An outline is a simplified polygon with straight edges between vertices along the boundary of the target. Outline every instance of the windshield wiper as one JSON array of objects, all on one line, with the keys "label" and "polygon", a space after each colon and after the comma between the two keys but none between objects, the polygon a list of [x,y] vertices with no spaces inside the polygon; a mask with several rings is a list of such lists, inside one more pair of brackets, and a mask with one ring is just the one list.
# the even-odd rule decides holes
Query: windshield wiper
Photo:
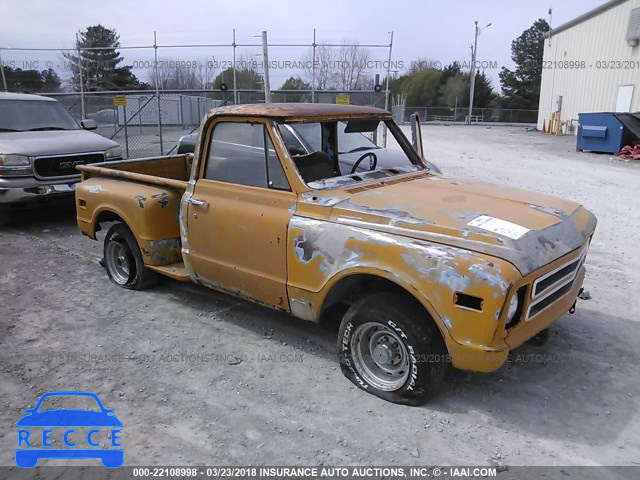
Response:
[{"label": "windshield wiper", "polygon": [[28,129],[22,131],[36,131],[55,130],[72,130],[66,128],[54,126],[48,126],[46,127],[40,127]]},{"label": "windshield wiper", "polygon": [[374,146],[361,146],[345,152],[338,152],[338,154],[353,153],[361,151],[369,150],[374,149],[379,149],[382,147]]}]

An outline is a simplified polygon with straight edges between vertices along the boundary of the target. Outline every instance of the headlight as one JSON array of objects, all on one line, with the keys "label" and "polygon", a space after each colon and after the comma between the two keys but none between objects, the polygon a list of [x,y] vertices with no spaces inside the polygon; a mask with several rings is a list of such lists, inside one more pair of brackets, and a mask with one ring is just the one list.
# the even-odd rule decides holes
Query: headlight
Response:
[{"label": "headlight", "polygon": [[517,293],[514,293],[511,298],[511,299],[507,315],[507,323],[509,323],[513,320],[516,313],[518,309],[519,304],[518,295]]},{"label": "headlight", "polygon": [[29,157],[24,155],[9,154],[7,155],[0,155],[0,166],[30,166],[31,162]]},{"label": "headlight", "polygon": [[30,157],[24,155],[10,154],[0,154],[0,176],[28,176],[32,174],[31,161]]},{"label": "headlight", "polygon": [[105,156],[107,160],[111,159],[122,158],[122,150],[120,146],[116,146],[110,148],[105,151]]}]

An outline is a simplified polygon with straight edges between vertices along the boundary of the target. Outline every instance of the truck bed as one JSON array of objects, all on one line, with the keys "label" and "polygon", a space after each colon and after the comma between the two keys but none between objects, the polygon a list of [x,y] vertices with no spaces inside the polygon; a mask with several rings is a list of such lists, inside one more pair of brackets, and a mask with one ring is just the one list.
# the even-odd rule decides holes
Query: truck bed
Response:
[{"label": "truck bed", "polygon": [[94,239],[102,223],[115,221],[124,223],[134,235],[139,246],[146,266],[171,277],[183,280],[189,278],[182,265],[180,228],[179,224],[180,202],[188,184],[193,155],[180,155],[126,160],[79,166],[78,170],[82,171],[82,182],[77,185],[76,192],[77,221],[81,232]]},{"label": "truck bed", "polygon": [[184,190],[190,175],[193,155],[191,154],[142,158],[138,159],[105,162],[89,165],[81,165],[76,168],[82,172],[82,181],[95,177],[111,177],[122,178],[141,182],[167,186]]}]

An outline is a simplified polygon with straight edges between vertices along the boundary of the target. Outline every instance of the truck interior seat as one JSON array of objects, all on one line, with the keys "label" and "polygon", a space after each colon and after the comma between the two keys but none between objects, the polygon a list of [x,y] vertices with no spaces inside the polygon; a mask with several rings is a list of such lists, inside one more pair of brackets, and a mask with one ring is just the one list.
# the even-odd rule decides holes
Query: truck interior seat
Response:
[{"label": "truck interior seat", "polygon": [[324,152],[317,151],[310,154],[302,155],[298,155],[293,157],[294,162],[303,180],[307,183],[336,176],[333,160]]}]

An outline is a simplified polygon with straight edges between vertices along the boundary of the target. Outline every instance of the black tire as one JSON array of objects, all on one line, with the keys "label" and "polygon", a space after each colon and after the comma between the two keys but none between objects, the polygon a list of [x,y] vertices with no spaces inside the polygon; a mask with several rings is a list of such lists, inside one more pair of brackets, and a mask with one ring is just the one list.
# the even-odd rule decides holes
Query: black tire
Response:
[{"label": "black tire", "polygon": [[[343,374],[358,387],[385,400],[395,403],[414,406],[422,405],[437,392],[443,381],[449,365],[447,350],[440,332],[423,307],[407,296],[392,292],[379,292],[360,299],[348,309],[340,326],[337,345],[340,364]],[[391,365],[393,358],[397,358],[398,365]],[[369,346],[373,344],[377,345],[373,352]],[[390,384],[383,384],[386,378]]]},{"label": "black tire", "polygon": [[108,230],[104,243],[104,253],[103,264],[111,281],[117,285],[127,289],[142,290],[155,285],[159,279],[159,274],[148,269],[144,264],[139,247],[133,234],[125,224],[117,223]]}]

